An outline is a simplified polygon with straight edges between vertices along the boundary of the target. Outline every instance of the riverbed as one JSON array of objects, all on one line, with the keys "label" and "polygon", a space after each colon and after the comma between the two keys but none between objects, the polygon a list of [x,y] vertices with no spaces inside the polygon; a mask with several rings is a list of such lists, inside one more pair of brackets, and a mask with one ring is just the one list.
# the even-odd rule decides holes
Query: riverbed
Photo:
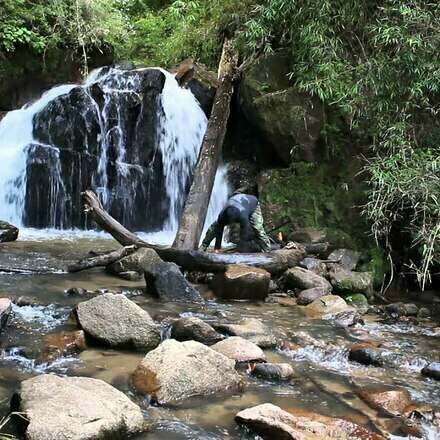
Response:
[{"label": "riverbed", "polygon": [[[66,273],[65,268],[67,264],[85,256],[90,251],[104,251],[117,248],[118,244],[102,235],[77,236],[73,233],[48,239],[41,235],[29,233],[25,240],[0,245],[0,267],[15,269],[14,273],[0,273],[0,296],[14,298],[24,296],[35,298],[35,305],[13,306],[13,315],[1,336],[0,373],[0,410],[2,415],[8,415],[10,398],[22,380],[43,373],[51,372],[64,375],[93,377],[104,380],[125,393],[142,407],[146,419],[150,425],[150,430],[138,438],[151,440],[216,439],[252,439],[257,438],[236,425],[233,417],[241,410],[267,401],[283,408],[300,408],[335,417],[341,417],[372,428],[379,426],[397,436],[403,436],[394,419],[371,408],[358,397],[358,390],[373,385],[392,388],[401,387],[409,391],[414,401],[440,408],[440,388],[438,382],[420,375],[420,369],[430,361],[439,361],[440,324],[429,318],[416,323],[410,321],[382,322],[377,315],[364,315],[365,324],[345,329],[336,327],[330,321],[306,319],[299,306],[282,304],[277,302],[265,303],[207,301],[205,305],[171,304],[161,303],[146,292],[144,282],[126,281],[107,274],[101,268],[74,274]],[[196,316],[212,324],[219,321],[238,322],[245,318],[258,318],[270,327],[280,341],[288,341],[293,332],[304,331],[327,347],[310,346],[294,350],[279,348],[265,351],[269,361],[291,363],[296,375],[289,383],[277,383],[255,378],[242,371],[246,386],[240,394],[226,395],[192,399],[171,408],[151,406],[147,400],[135,394],[130,385],[130,375],[146,353],[91,347],[76,356],[63,357],[51,363],[38,363],[45,335],[75,328],[69,317],[72,308],[85,298],[67,295],[66,291],[74,287],[103,292],[107,290],[123,293],[145,310],[162,325],[162,338],[168,338],[167,317]],[[393,361],[393,366],[380,368],[363,366],[348,360],[348,347],[355,342],[372,341],[385,344]],[[424,439],[440,439],[440,433],[432,426],[426,425]]]}]

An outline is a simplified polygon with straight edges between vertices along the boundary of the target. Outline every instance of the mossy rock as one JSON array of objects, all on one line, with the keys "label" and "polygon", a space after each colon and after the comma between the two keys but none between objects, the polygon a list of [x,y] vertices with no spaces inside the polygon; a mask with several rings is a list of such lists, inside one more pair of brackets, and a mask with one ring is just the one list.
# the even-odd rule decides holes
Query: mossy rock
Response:
[{"label": "mossy rock", "polygon": [[345,297],[346,302],[350,305],[357,306],[355,307],[361,308],[368,307],[369,305],[368,301],[365,295],[357,293],[358,294],[351,294]]}]

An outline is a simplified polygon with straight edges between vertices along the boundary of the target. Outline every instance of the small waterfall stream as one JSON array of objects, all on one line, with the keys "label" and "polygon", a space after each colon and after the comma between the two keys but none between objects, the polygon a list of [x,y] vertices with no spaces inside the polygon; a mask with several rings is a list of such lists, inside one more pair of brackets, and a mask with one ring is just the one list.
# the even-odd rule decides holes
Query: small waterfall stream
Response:
[{"label": "small waterfall stream", "polygon": [[[105,208],[127,227],[149,233],[164,233],[171,239],[177,228],[178,220],[207,125],[207,119],[198,102],[190,90],[180,88],[173,75],[161,69],[123,70],[105,67],[92,72],[82,85],[64,85],[51,89],[35,102],[15,111],[9,112],[0,122],[0,218],[22,227],[52,228],[65,229],[91,227],[81,212],[80,192],[90,187],[97,192]],[[207,223],[211,222],[221,209],[229,195],[225,167],[218,172],[208,213]]]}]

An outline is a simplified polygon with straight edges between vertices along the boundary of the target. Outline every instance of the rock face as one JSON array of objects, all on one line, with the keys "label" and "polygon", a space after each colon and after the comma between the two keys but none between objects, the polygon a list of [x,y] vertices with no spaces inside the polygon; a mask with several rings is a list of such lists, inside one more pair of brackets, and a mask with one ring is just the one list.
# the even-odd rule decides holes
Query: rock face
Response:
[{"label": "rock face", "polygon": [[79,303],[76,309],[77,320],[79,324],[85,332],[103,344],[113,347],[133,347],[149,351],[157,347],[160,342],[160,332],[158,327],[147,312],[121,294],[115,294],[107,293],[84,302]]},{"label": "rock face", "polygon": [[8,298],[0,298],[0,331],[6,326],[11,312],[12,310],[12,303],[10,299]]},{"label": "rock face", "polygon": [[284,363],[259,363],[255,365],[252,371],[253,375],[269,380],[282,381],[290,380],[294,375],[294,371],[290,364]]},{"label": "rock face", "polygon": [[95,379],[82,377],[59,377],[51,374],[38,376],[22,382],[18,396],[19,406],[18,410],[24,412],[29,421],[26,431],[26,440],[103,440],[124,439],[145,429],[143,416],[139,407],[128,399],[124,394],[103,381]]},{"label": "rock face", "polygon": [[19,229],[11,224],[5,221],[0,221],[0,243],[4,242],[8,242],[15,241],[18,237]]},{"label": "rock face", "polygon": [[215,276],[212,287],[216,295],[220,298],[225,299],[264,300],[267,296],[269,292],[270,274],[266,270],[242,265],[232,265],[227,267],[226,271]]},{"label": "rock face", "polygon": [[316,288],[307,289],[300,292],[296,295],[298,305],[307,305],[320,298],[324,296],[328,295],[328,290],[324,288],[320,287],[314,287]]},{"label": "rock face", "polygon": [[171,325],[171,337],[176,340],[181,341],[193,340],[206,345],[212,345],[224,339],[224,336],[217,332],[212,326],[198,318],[194,317],[180,318]]},{"label": "rock face", "polygon": [[279,159],[286,164],[290,163],[292,146],[299,146],[298,159],[313,160],[317,158],[316,147],[323,124],[324,116],[323,108],[318,100],[298,91],[288,78],[289,68],[289,52],[280,51],[272,54],[261,56],[245,70],[240,86],[239,95],[240,104],[246,118],[255,128],[259,130],[265,139],[272,147]]},{"label": "rock face", "polygon": [[354,272],[346,270],[344,268],[335,265],[329,273],[330,280],[335,292],[343,294],[362,293],[370,297],[373,291],[373,278],[371,272]]},{"label": "rock face", "polygon": [[[165,187],[165,179],[161,171],[162,157],[159,145],[160,130],[157,129],[162,111],[160,97],[165,81],[165,75],[157,69],[129,70],[112,70],[103,67],[95,82],[86,87],[76,87],[54,99],[34,117],[33,136],[38,143],[28,146],[27,175],[27,190],[25,200],[25,225],[36,227],[82,227],[86,225],[80,194],[83,189],[107,185],[109,197],[105,204],[106,210],[131,230],[149,230],[161,228],[168,213],[168,200]],[[100,161],[103,157],[107,158],[104,171]],[[133,93],[120,93],[128,89]],[[134,208],[142,206],[143,210]]]},{"label": "rock face", "polygon": [[235,362],[227,357],[196,341],[179,342],[171,339],[165,341],[158,347],[146,355],[133,374],[132,379],[134,388],[140,393],[150,395],[158,404],[168,404],[187,399],[193,396],[200,396],[223,392],[230,390],[237,391],[241,385],[241,378],[235,370]]},{"label": "rock face", "polygon": [[274,405],[267,403],[241,411],[236,415],[235,419],[239,424],[247,426],[250,430],[261,436],[264,440],[319,440],[323,439],[352,440],[385,440],[382,436],[373,433],[361,426],[345,420],[323,416],[315,413],[297,410],[293,410],[285,411]]},{"label": "rock face", "polygon": [[339,313],[353,310],[342,298],[335,295],[328,295],[320,298],[316,300],[302,309],[308,317],[314,318],[327,319],[331,318]]},{"label": "rock face", "polygon": [[259,320],[255,318],[246,318],[238,324],[219,324],[215,325],[215,328],[220,331],[232,336],[239,336],[252,342],[262,348],[274,348],[277,344],[277,340],[269,327]]},{"label": "rock face", "polygon": [[289,288],[294,288],[303,289],[303,290],[315,288],[321,288],[331,293],[332,287],[328,281],[324,278],[306,269],[299,267],[293,267],[295,268],[288,269],[285,273],[286,282]]},{"label": "rock face", "polygon": [[263,351],[255,344],[238,336],[233,336],[215,344],[211,348],[229,358],[234,360],[239,363],[246,362],[258,362],[265,361],[266,357]]}]

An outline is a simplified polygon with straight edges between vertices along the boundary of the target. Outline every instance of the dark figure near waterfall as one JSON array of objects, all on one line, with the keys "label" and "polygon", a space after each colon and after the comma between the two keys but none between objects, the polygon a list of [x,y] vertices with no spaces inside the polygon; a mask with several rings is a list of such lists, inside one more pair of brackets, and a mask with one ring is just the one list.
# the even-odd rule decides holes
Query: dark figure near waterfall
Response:
[{"label": "dark figure near waterfall", "polygon": [[209,228],[200,248],[205,251],[215,237],[215,250],[219,250],[221,246],[224,228],[227,226],[238,223],[240,226],[240,238],[238,248],[240,252],[267,252],[271,250],[270,241],[264,229],[263,218],[259,202],[255,196],[244,194],[237,194],[230,197],[226,205],[219,215],[217,219]]}]

